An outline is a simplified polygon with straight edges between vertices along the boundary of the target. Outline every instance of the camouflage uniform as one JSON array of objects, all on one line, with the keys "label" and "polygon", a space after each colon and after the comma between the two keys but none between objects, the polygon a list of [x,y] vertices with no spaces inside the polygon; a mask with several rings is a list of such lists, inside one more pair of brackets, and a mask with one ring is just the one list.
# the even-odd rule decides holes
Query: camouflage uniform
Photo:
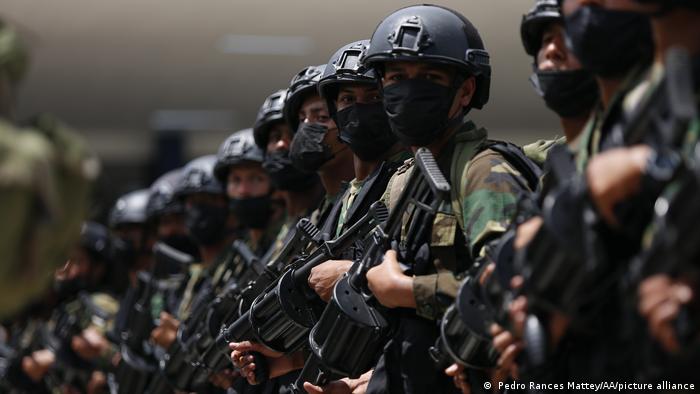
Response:
[{"label": "camouflage uniform", "polygon": [[[480,150],[479,146],[486,141],[487,133],[485,129],[476,127],[470,120],[458,131],[446,146],[455,148],[442,152],[436,159],[453,188],[452,199],[455,217],[441,216],[434,219],[431,246],[435,248],[447,248],[453,251],[463,247],[455,244],[455,240],[463,236],[464,260],[449,257],[447,261],[434,261],[433,273],[419,275],[414,278],[414,293],[416,300],[418,315],[434,320],[441,315],[447,305],[441,297],[446,296],[451,300],[456,293],[459,281],[457,277],[468,267],[473,259],[479,256],[485,243],[503,233],[515,211],[515,205],[520,194],[527,190],[527,180],[498,153],[490,149]],[[388,202],[390,209],[402,188],[400,179],[408,175],[409,165],[399,170],[389,183],[383,199]],[[470,156],[467,161],[459,163],[459,156],[465,155]],[[458,235],[457,226],[461,230]]]},{"label": "camouflage uniform", "polygon": [[[486,141],[487,131],[468,120],[454,135],[436,159],[443,173],[453,187],[451,196],[454,215],[438,214],[433,221],[431,239],[427,240],[430,248],[430,261],[422,267],[416,262],[405,262],[414,264],[413,291],[417,310],[396,310],[400,317],[396,334],[386,347],[383,355],[375,368],[368,392],[394,392],[398,390],[417,392],[427,392],[431,390],[449,392],[455,389],[441,371],[436,371],[428,355],[428,348],[433,345],[439,333],[436,321],[453,300],[458,289],[461,275],[482,252],[485,243],[497,237],[505,231],[509,221],[513,215],[519,194],[527,190],[527,181],[498,153],[490,149],[480,149]],[[410,162],[398,171],[391,179],[383,198],[391,209],[402,189],[403,183],[412,167]]]},{"label": "camouflage uniform", "polygon": [[[105,371],[111,368],[111,360],[115,353],[113,348],[109,347],[95,359],[86,360],[77,355],[72,349],[72,336],[62,337],[58,334],[80,335],[86,328],[92,328],[104,337],[107,337],[107,333],[112,327],[119,304],[111,294],[96,292],[82,295],[78,298],[66,301],[53,310],[52,315],[47,320],[31,319],[16,334],[17,355],[8,366],[7,385],[18,392],[50,392],[61,393],[63,384],[83,389],[89,380],[93,370]],[[40,381],[35,382],[24,372],[21,359],[35,351],[49,349],[57,359]]]},{"label": "camouflage uniform", "polygon": [[[69,247],[78,239],[81,223],[86,213],[90,186],[99,173],[99,164],[89,151],[84,141],[72,131],[48,116],[37,117],[30,128],[19,129],[0,115],[0,195],[2,199],[0,206],[0,215],[4,220],[5,225],[0,233],[0,258],[4,262],[0,267],[0,317],[7,317],[47,288],[52,278],[51,274],[58,264],[64,261]],[[27,53],[13,30],[0,20],[0,81],[9,81],[13,88],[26,72],[28,61]],[[9,86],[0,84],[0,90]]]},{"label": "camouflage uniform", "polygon": [[0,254],[5,262],[0,270],[0,315],[10,314],[28,300],[39,295],[50,284],[52,271],[65,259],[68,247],[76,241],[80,233],[80,225],[86,213],[90,188],[99,171],[99,165],[96,159],[90,155],[84,143],[76,134],[44,116],[38,125],[48,127],[40,132],[33,130],[18,130],[0,119],[0,151],[4,152],[0,161],[0,187],[3,198],[2,215],[8,225],[0,239]]},{"label": "camouflage uniform", "polygon": [[[689,366],[697,365],[700,355],[700,347],[697,342],[691,342],[683,345],[683,351],[676,355],[659,351],[644,325],[630,316],[630,324],[636,324],[633,328],[640,343],[646,343],[653,348],[642,366],[641,373],[648,381],[654,382],[663,380],[697,382],[698,377],[694,368]],[[692,166],[697,166],[697,155],[695,151],[700,137],[700,118],[696,116],[700,111],[700,54],[694,57],[693,71],[696,118],[690,123],[685,135],[681,149],[681,154],[686,162]],[[626,96],[622,107],[630,111],[662,87],[659,83],[665,75],[666,70],[663,64],[656,63],[651,68],[644,79]],[[668,235],[669,229],[658,230],[656,222],[652,222],[647,228],[641,246],[643,255],[657,241],[657,237],[662,239]],[[680,178],[673,181],[665,187],[660,197],[671,203],[676,196],[684,179]],[[690,279],[691,283],[697,278],[697,270],[677,267],[676,271],[669,273],[673,275],[688,276],[684,279]],[[627,309],[636,312],[637,305],[634,303],[627,305]],[[637,297],[633,296],[629,298],[636,301]],[[626,290],[637,292],[636,288]],[[693,327],[695,331],[697,334],[697,327]]]},{"label": "camouflage uniform", "polygon": [[[353,204],[358,196],[362,196],[363,187],[366,183],[370,182],[372,178],[378,175],[374,171],[369,177],[361,181],[357,180],[356,178],[350,181],[348,188],[339,201],[340,207],[340,211],[335,228],[334,236],[337,237],[342,233],[348,223],[348,218],[352,217],[354,212],[356,209]],[[412,157],[408,151],[403,150],[388,158],[385,163],[392,167],[396,166],[397,167],[404,162]]]}]

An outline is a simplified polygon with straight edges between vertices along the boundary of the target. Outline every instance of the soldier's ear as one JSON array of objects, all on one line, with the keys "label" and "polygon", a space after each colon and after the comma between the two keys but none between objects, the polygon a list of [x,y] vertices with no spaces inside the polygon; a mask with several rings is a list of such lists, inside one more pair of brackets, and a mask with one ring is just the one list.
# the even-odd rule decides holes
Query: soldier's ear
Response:
[{"label": "soldier's ear", "polygon": [[465,79],[457,93],[462,108],[464,108],[469,106],[475,93],[476,87],[475,76],[470,76]]}]

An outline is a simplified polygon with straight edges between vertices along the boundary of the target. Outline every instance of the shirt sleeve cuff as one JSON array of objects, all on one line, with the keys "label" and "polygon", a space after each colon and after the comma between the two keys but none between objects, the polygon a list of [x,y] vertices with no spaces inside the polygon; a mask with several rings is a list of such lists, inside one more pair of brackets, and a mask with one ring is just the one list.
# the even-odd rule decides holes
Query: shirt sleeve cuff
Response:
[{"label": "shirt sleeve cuff", "polygon": [[413,292],[416,304],[416,314],[422,317],[433,320],[436,319],[438,310],[436,298],[438,279],[437,273],[432,275],[427,275],[415,276],[413,279]]}]

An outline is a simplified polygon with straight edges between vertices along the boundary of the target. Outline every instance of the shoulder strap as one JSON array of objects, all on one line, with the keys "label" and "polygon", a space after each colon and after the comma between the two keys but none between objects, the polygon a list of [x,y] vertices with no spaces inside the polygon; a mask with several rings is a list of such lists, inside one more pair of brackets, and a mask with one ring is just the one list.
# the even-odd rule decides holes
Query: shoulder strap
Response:
[{"label": "shoulder strap", "polygon": [[542,175],[542,169],[531,159],[526,155],[522,148],[510,142],[489,140],[486,144],[484,148],[492,149],[502,155],[508,163],[512,165],[524,177],[528,184],[529,189],[534,192],[538,189],[540,179]]},{"label": "shoulder strap", "polygon": [[480,151],[480,147],[485,140],[485,132],[481,138],[475,138],[468,134],[458,134],[456,137],[454,152],[452,156],[452,161],[450,167],[450,183],[452,187],[450,191],[451,203],[453,210],[461,229],[464,230],[464,223],[462,205],[460,198],[460,194],[463,189],[463,176],[472,158]]},{"label": "shoulder strap", "polygon": [[486,149],[491,149],[502,155],[506,161],[514,167],[524,178],[527,182],[528,188],[533,192],[538,190],[539,185],[542,174],[542,169],[531,159],[525,154],[522,148],[512,143],[503,141],[479,139],[458,139],[453,157],[450,173],[451,184],[453,185],[451,190],[452,206],[458,221],[462,229],[464,229],[464,221],[460,196],[461,191],[465,188],[463,174],[465,174],[471,160],[479,153]]}]

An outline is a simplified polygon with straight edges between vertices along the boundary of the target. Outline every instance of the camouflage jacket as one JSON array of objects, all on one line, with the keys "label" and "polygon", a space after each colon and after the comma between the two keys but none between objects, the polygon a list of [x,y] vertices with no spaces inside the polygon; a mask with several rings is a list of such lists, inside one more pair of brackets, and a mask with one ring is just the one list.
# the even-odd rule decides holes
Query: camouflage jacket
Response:
[{"label": "camouflage jacket", "polygon": [[57,265],[65,261],[69,247],[77,241],[88,206],[88,198],[92,182],[99,172],[99,162],[90,152],[82,138],[49,116],[41,116],[36,118],[29,128],[18,128],[0,118],[0,213],[5,225],[0,233],[0,258],[4,262],[0,267],[0,317],[7,316],[47,288],[52,280],[52,273]]},{"label": "camouflage jacket", "polygon": [[[435,217],[430,243],[432,265],[431,272],[414,276],[413,289],[418,315],[430,319],[437,319],[455,297],[462,274],[483,251],[484,244],[504,233],[514,213],[519,194],[527,191],[527,182],[518,171],[511,166],[502,155],[490,149],[479,149],[480,145],[486,141],[487,131],[468,120],[455,134],[436,158],[441,169],[453,188],[453,205],[458,204],[455,214],[462,217],[442,215]],[[383,198],[390,208],[400,192],[400,178],[405,177],[412,163],[397,171],[390,181]],[[466,163],[458,164],[459,149],[473,149],[475,154]]]}]

